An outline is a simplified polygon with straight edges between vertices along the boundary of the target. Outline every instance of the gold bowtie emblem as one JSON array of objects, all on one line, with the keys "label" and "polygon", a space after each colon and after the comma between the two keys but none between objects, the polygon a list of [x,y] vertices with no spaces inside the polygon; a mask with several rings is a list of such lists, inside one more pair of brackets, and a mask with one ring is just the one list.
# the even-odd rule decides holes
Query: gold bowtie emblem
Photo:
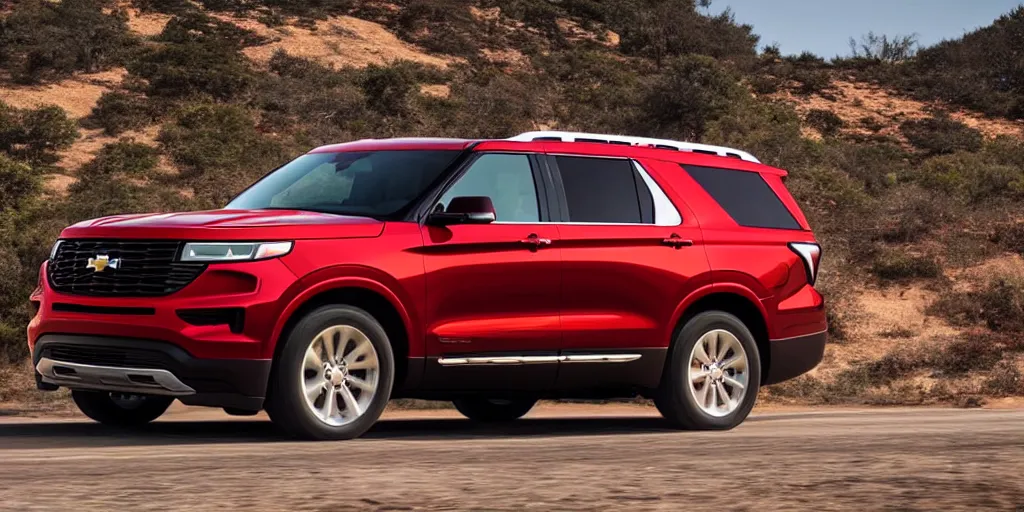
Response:
[{"label": "gold bowtie emblem", "polygon": [[117,269],[120,265],[120,259],[110,259],[108,255],[98,255],[94,258],[89,258],[86,268],[95,270],[93,272],[103,272],[106,268]]}]

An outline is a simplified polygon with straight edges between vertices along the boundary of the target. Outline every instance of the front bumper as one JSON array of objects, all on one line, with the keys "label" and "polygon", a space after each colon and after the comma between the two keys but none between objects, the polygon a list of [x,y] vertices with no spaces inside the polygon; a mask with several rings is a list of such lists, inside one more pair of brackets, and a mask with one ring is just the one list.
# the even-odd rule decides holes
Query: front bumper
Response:
[{"label": "front bumper", "polygon": [[262,407],[271,368],[271,360],[241,359],[203,359],[195,358],[179,347],[162,341],[79,335],[44,335],[34,344],[33,363],[36,368],[41,387],[57,385],[73,389],[85,389],[174,396],[186,404],[258,410]]}]

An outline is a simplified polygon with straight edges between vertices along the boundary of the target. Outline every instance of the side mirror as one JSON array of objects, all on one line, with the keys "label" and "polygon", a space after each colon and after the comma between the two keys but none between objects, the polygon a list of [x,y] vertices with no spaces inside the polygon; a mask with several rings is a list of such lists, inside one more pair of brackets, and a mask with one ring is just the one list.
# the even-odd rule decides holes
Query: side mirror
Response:
[{"label": "side mirror", "polygon": [[429,224],[442,226],[456,224],[488,224],[496,221],[496,211],[490,198],[483,196],[464,196],[453,198],[444,212],[431,213],[426,220]]}]

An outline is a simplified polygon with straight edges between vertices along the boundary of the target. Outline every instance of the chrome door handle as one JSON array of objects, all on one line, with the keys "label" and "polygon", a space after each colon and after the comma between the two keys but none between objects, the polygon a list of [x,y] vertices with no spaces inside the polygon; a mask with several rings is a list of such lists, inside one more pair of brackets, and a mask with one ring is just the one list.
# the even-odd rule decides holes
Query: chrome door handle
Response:
[{"label": "chrome door handle", "polygon": [[662,240],[662,244],[670,246],[676,249],[693,245],[693,241],[688,239],[683,239],[677,234],[673,233],[671,236]]},{"label": "chrome door handle", "polygon": [[539,237],[535,234],[530,234],[527,238],[520,240],[520,243],[530,246],[533,251],[542,246],[552,245],[552,239],[542,238]]}]

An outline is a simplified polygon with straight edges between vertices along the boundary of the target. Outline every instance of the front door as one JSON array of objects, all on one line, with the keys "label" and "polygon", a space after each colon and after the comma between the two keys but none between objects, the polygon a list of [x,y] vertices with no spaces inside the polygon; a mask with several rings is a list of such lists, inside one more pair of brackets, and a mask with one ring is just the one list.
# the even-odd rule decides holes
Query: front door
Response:
[{"label": "front door", "polygon": [[427,386],[434,389],[484,390],[547,389],[554,383],[560,339],[559,314],[561,267],[557,228],[545,221],[547,213],[538,191],[541,180],[532,156],[521,154],[484,153],[471,162],[463,175],[443,194],[435,211],[446,207],[454,197],[483,196],[490,197],[495,207],[496,221],[490,224],[469,224],[423,227],[426,290]]}]

